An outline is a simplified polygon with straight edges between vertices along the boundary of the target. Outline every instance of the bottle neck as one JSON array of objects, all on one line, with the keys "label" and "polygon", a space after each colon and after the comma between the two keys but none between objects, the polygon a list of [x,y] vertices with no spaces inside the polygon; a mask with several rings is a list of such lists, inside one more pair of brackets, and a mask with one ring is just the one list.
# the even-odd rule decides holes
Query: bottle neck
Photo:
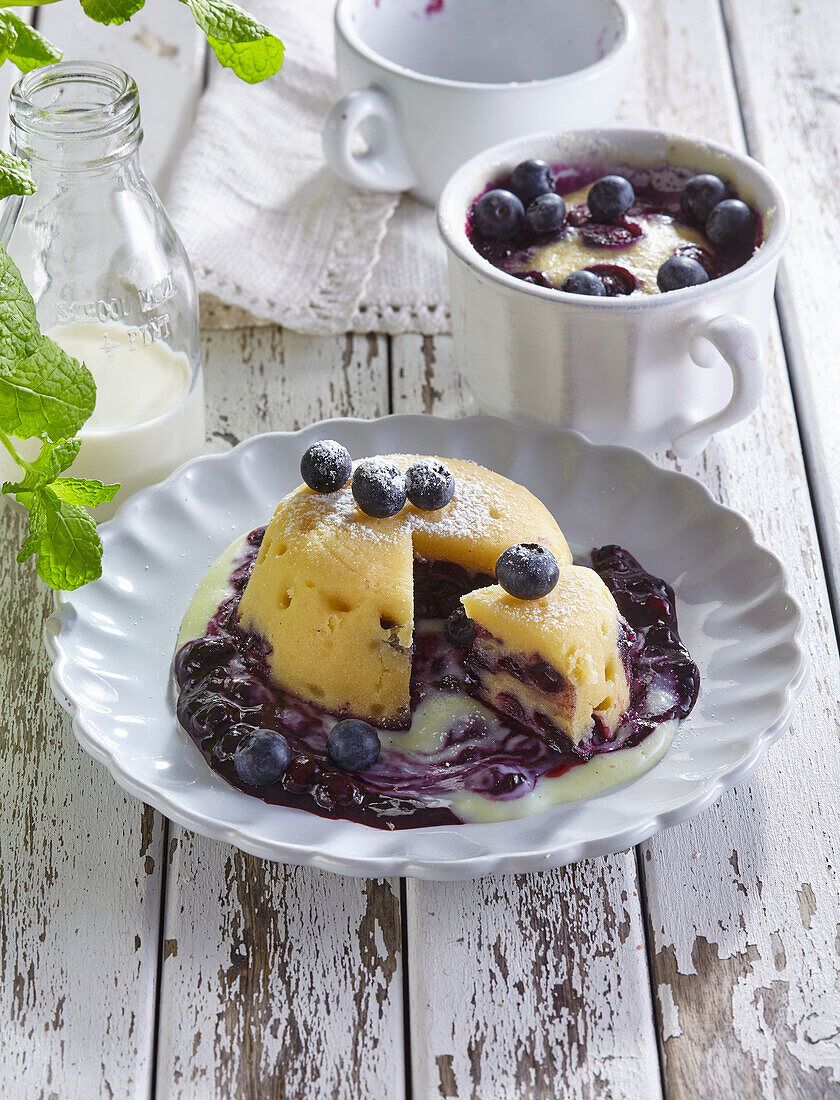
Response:
[{"label": "bottle neck", "polygon": [[135,82],[126,74],[113,66],[92,62],[62,62],[29,72],[17,83],[10,98],[11,144],[16,154],[31,162],[36,178],[46,172],[96,171],[134,158],[142,138],[138,94]]}]

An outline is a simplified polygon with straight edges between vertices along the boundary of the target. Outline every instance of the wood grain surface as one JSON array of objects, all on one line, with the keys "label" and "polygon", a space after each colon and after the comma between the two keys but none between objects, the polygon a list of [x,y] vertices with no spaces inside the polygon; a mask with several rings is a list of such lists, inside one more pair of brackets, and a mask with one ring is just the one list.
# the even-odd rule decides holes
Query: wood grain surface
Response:
[{"label": "wood grain surface", "polygon": [[[760,411],[681,468],[699,477],[719,499],[746,514],[760,537],[783,559],[808,617],[813,671],[792,726],[751,777],[693,822],[661,834],[638,849],[541,875],[499,877],[471,883],[364,881],[267,863],[170,825],[126,795],[75,745],[68,721],[49,697],[39,632],[50,602],[29,566],[12,565],[24,522],[10,506],[2,506],[0,596],[8,640],[0,656],[0,688],[5,705],[0,744],[0,1095],[13,1099],[119,1097],[333,1099],[596,1097],[840,1097],[840,991],[838,651],[821,555],[837,570],[837,386],[831,313],[840,270],[836,247],[820,248],[821,280],[813,280],[814,241],[840,242],[840,213],[833,188],[838,166],[837,5],[766,0],[634,0],[640,40],[621,120],[707,134],[756,151],[797,198],[795,231],[778,286],[785,344],[773,330],[768,392]],[[460,382],[449,337],[301,337],[267,326],[204,334],[210,449],[223,450],[256,431],[295,427],[333,415],[420,411],[459,416],[474,406]],[[66,3],[39,9],[40,27],[77,55],[105,56],[138,76],[147,124],[146,161],[163,182],[200,81],[202,50],[186,11],[168,0],[150,0],[124,28],[99,29]],[[799,420],[794,415],[787,370],[793,377]]]},{"label": "wood grain surface", "polygon": [[[836,687],[839,671],[836,640],[781,343],[775,329],[771,341],[768,392],[757,415],[717,438],[701,458],[682,467],[705,482],[718,499],[748,515],[758,534],[785,562],[809,623],[813,676],[798,706],[792,730],[771,750],[753,778],[692,823],[659,835],[643,846],[643,866],[666,1089],[671,1096],[730,1095],[796,1097],[840,1095],[840,983],[838,881],[840,822],[836,800],[824,795],[840,782]],[[780,142],[777,111],[787,92],[768,71],[755,81],[756,55],[766,56],[771,38],[777,59],[792,48],[801,63],[806,45],[792,26],[806,7],[812,24],[833,5],[744,5],[734,0],[726,6],[730,25],[739,26],[740,47],[729,56],[724,22],[716,4],[640,5],[646,81],[633,107],[652,122],[707,134],[741,149],[745,147],[739,105],[766,118],[764,160],[770,151],[777,164],[802,164],[802,146],[792,126]],[[810,137],[836,153],[828,118],[822,119],[818,138],[815,117]],[[793,254],[787,271],[799,270],[799,297],[807,296],[811,282]],[[824,45],[818,70],[828,81],[837,70]],[[822,394],[823,420],[836,405],[836,383]],[[840,208],[822,212],[835,235],[840,229]],[[788,61],[789,86],[803,75],[802,64]],[[831,482],[818,467],[811,469],[812,483],[828,488]],[[754,104],[745,104],[744,89],[754,80]],[[821,329],[811,306],[813,339]]]},{"label": "wood grain surface", "polygon": [[17,566],[13,559],[27,531],[23,512],[0,497],[0,606],[5,640],[0,655],[0,697],[4,714],[0,723],[0,1095],[6,1100],[31,1100],[38,1097],[148,1096],[152,1074],[164,819],[116,787],[108,772],[84,753],[73,738],[69,721],[48,691],[49,664],[41,642],[42,626],[54,603],[29,564]]},{"label": "wood grain surface", "polygon": [[723,4],[742,113],[751,152],[773,172],[792,203],[793,221],[789,245],[780,267],[777,296],[798,413],[798,425],[807,458],[835,607],[840,606],[840,353],[833,314],[840,280],[840,199],[835,182],[840,175],[840,6],[836,3],[793,3],[788,0],[772,0],[758,5],[731,0],[724,0]]}]

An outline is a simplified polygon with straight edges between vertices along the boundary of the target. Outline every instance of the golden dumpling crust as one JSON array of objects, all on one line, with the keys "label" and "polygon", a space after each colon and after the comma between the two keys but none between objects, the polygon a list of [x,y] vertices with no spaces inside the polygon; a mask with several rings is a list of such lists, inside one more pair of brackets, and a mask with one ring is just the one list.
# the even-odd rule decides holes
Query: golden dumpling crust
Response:
[{"label": "golden dumpling crust", "polygon": [[[456,480],[454,499],[441,511],[423,513],[409,504],[396,516],[384,520],[365,516],[357,507],[348,486],[336,493],[321,495],[301,486],[280,502],[269,525],[239,609],[242,626],[265,637],[272,647],[269,659],[271,677],[279,687],[332,713],[366,718],[380,725],[399,726],[408,724],[413,620],[413,557],[453,562],[471,571],[493,574],[499,554],[518,542],[538,542],[552,550],[562,568],[573,560],[562,531],[544,505],[523,486],[465,459],[443,459]],[[403,470],[424,455],[384,455]]]}]

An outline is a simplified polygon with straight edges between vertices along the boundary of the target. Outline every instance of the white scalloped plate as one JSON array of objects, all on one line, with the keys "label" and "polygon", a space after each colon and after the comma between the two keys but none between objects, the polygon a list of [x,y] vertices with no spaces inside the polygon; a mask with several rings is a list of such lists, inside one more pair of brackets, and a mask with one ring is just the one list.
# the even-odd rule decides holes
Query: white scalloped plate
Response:
[{"label": "white scalloped plate", "polygon": [[[785,730],[807,670],[801,612],[789,593],[781,564],[757,543],[745,519],[718,504],[696,479],[661,469],[629,449],[594,445],[575,432],[484,417],[450,420],[421,416],[394,416],[372,421],[337,419],[298,432],[258,435],[227,453],[193,460],[160,485],[137,493],[101,531],[104,549],[103,578],[63,598],[46,629],[53,692],[72,716],[75,735],[87,752],[106,765],[121,786],[185,826],[263,857],[358,875],[404,875],[435,879],[460,879],[491,873],[533,871],[623,849],[698,813],[753,768],[766,748]],[[336,437],[356,456],[403,451],[471,458],[530,487],[552,510],[570,541],[586,545],[620,543],[676,589],[682,636],[702,673],[699,701],[664,759],[641,778],[599,796],[510,822],[389,832],[264,803],[232,788],[214,774],[175,721],[171,660],[180,622],[195,588],[212,561],[239,534],[267,521],[280,498],[299,482],[299,456],[312,440]]]}]

